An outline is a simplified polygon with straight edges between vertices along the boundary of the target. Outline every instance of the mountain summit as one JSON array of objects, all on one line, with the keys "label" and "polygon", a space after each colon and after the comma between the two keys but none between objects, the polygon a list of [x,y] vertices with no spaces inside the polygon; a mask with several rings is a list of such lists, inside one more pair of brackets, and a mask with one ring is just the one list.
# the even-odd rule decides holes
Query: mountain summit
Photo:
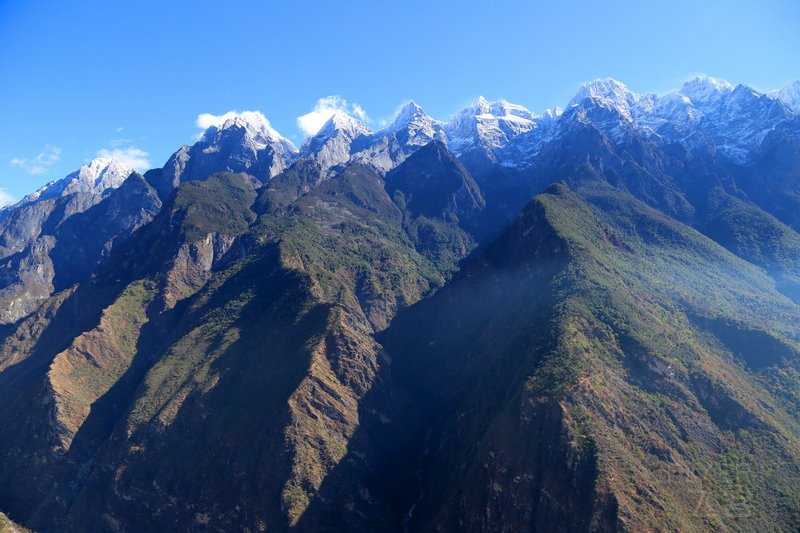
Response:
[{"label": "mountain summit", "polygon": [[324,172],[349,160],[352,154],[351,149],[352,144],[358,139],[372,134],[371,130],[362,122],[343,112],[337,111],[329,118],[317,133],[306,140],[301,149],[301,157],[316,161]]},{"label": "mountain summit", "polygon": [[[76,193],[83,193],[101,195],[107,190],[118,188],[133,171],[114,158],[99,157],[82,166],[74,172],[59,180],[51,182],[33,193],[24,197],[17,205],[27,204],[39,200],[44,200]],[[16,206],[9,206],[10,209]]]},{"label": "mountain summit", "polygon": [[770,93],[770,96],[781,101],[796,112],[800,113],[800,80],[787,84],[784,88]]},{"label": "mountain summit", "polygon": [[446,136],[444,130],[441,124],[433,119],[414,101],[410,101],[400,109],[392,123],[383,131],[387,132],[402,133],[404,136],[404,144],[421,146],[429,143],[433,140],[446,141]]},{"label": "mountain summit", "polygon": [[271,127],[270,123],[261,112],[246,111],[241,113],[235,113],[219,125],[211,125],[203,132],[200,141],[210,146],[222,144],[222,139],[226,132],[239,131],[243,130],[242,139],[246,142],[250,142],[256,151],[272,146],[281,157],[290,158],[299,151],[292,143]]}]

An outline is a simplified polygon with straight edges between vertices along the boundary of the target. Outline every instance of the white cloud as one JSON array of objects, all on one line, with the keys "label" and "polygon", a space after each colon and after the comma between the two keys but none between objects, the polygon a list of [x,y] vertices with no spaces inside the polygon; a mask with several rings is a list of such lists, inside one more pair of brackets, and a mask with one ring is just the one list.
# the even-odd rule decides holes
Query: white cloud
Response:
[{"label": "white cloud", "polygon": [[365,110],[358,104],[354,103],[352,106],[352,114],[357,118],[363,122],[369,122],[369,118]]},{"label": "white cloud", "polygon": [[209,113],[203,113],[197,116],[196,122],[196,126],[204,130],[212,126],[217,127],[221,126],[227,120],[238,116],[238,111],[230,111],[221,115],[216,115]]},{"label": "white cloud", "polygon": [[202,130],[193,136],[193,140],[200,140],[205,130],[211,127],[220,127],[227,121],[231,119],[239,118],[256,128],[273,133],[275,133],[269,121],[261,111],[240,111],[232,110],[220,115],[216,115],[211,113],[203,113],[197,116],[196,126]]},{"label": "white cloud", "polygon": [[20,168],[30,175],[40,175],[46,173],[49,168],[54,164],[59,161],[62,150],[58,147],[50,146],[46,146],[44,151],[31,158],[14,158],[10,160],[10,164]]},{"label": "white cloud", "polygon": [[115,146],[112,140],[112,149],[102,149],[97,152],[98,157],[115,159],[124,165],[134,170],[141,172],[150,169],[152,165],[149,159],[149,153],[135,146],[120,147],[119,145]]},{"label": "white cloud", "polygon": [[307,135],[315,135],[322,127],[335,113],[340,112],[348,114],[357,118],[363,122],[370,122],[366,112],[359,104],[355,103],[349,105],[345,99],[337,95],[331,95],[319,99],[312,111],[297,118],[297,126]]},{"label": "white cloud", "polygon": [[0,188],[0,207],[12,204],[16,202],[16,199],[11,195],[4,189]]},{"label": "white cloud", "polygon": [[222,126],[228,119],[241,118],[251,123],[263,125],[267,127],[271,127],[267,118],[259,111],[245,111],[239,112],[235,110],[220,115],[216,115],[209,113],[203,113],[197,116],[196,125],[203,130],[213,126],[218,127]]}]

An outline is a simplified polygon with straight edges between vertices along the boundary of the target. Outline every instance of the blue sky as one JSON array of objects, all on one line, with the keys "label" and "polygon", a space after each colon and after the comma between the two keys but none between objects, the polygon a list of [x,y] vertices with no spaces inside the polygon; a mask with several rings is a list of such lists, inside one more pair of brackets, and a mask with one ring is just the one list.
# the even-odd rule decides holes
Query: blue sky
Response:
[{"label": "blue sky", "polygon": [[445,118],[482,94],[490,99],[503,98],[538,111],[565,104],[582,81],[612,75],[635,91],[665,92],[695,74],[705,73],[768,91],[800,77],[800,3],[795,0],[727,1],[515,1],[467,2],[424,0],[380,1],[376,0],[190,1],[76,1],[0,0],[0,183],[0,195],[18,198],[49,180],[59,178],[99,154],[120,153],[142,166],[161,166],[176,147],[193,141],[200,113],[222,114],[230,110],[261,110],[276,129],[299,145],[304,137],[296,118],[312,110],[319,98],[338,95],[364,110],[375,126],[409,98],[417,101],[434,117]]}]

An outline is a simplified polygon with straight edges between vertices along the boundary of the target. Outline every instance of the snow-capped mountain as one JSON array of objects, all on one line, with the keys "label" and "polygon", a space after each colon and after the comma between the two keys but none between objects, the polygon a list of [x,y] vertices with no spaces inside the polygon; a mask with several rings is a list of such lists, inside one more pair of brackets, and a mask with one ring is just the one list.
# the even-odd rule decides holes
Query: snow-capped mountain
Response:
[{"label": "snow-capped mountain", "polygon": [[776,123],[791,115],[791,109],[799,100],[800,83],[791,84],[780,91],[765,94],[745,85],[735,86],[723,80],[707,76],[699,76],[666,94],[636,93],[614,78],[593,80],[582,85],[563,111],[559,108],[538,115],[524,107],[502,100],[491,102],[482,97],[446,122],[435,120],[413,101],[403,106],[389,125],[373,134],[358,120],[342,112],[337,113],[319,132],[304,143],[301,153],[303,158],[317,161],[326,175],[331,168],[352,160],[366,165],[383,174],[394,168],[420,147],[434,140],[442,141],[479,180],[496,167],[524,168],[530,166],[544,143],[557,140],[577,122],[599,128],[614,142],[620,142],[629,134],[645,135],[667,143],[680,143],[690,149],[703,145],[734,162],[742,163]]},{"label": "snow-capped mountain", "polygon": [[248,173],[264,183],[287,168],[297,157],[298,151],[293,143],[273,129],[264,115],[259,112],[246,111],[241,113],[234,113],[220,124],[208,127],[195,145],[182,147],[172,155],[163,168],[148,174],[150,181],[162,197],[168,196],[181,182],[201,179],[205,179],[214,173],[227,171]]},{"label": "snow-capped mountain", "polygon": [[352,147],[353,154],[352,159],[366,165],[383,174],[393,169],[420,148],[435,140],[446,143],[447,139],[443,124],[429,116],[416,102],[410,101],[400,109],[393,121],[386,127],[370,136],[359,139]]},{"label": "snow-capped mountain", "polygon": [[596,80],[583,85],[571,102],[568,109],[576,111],[578,119],[591,122],[618,141],[630,130],[647,135],[657,135],[667,142],[679,142],[690,148],[702,144],[709,146],[734,162],[743,162],[749,152],[759,144],[770,129],[779,121],[789,116],[789,109],[775,98],[745,85],[734,86],[722,80],[706,76],[700,76],[687,82],[679,89],[660,96],[650,93],[638,94],[631,91],[622,83],[612,79]]},{"label": "snow-capped mountain", "polygon": [[788,84],[783,88],[769,93],[769,96],[780,101],[797,113],[800,113],[800,80]]},{"label": "snow-capped mountain", "polygon": [[[492,103],[480,96],[476,102],[456,114],[445,126],[449,149],[456,154],[473,174],[480,174],[498,162],[502,164],[503,158],[499,156],[501,151],[515,139],[535,130],[550,122],[557,113],[549,112],[544,116],[536,115],[524,107],[501,100]],[[530,139],[525,143],[530,145]]]},{"label": "snow-capped mountain", "polygon": [[[413,100],[403,106],[389,125],[374,133],[362,122],[344,112],[336,112],[317,133],[305,141],[301,150],[274,129],[264,115],[258,111],[232,112],[224,115],[224,120],[206,128],[195,145],[182,147],[172,155],[163,168],[148,172],[148,180],[164,199],[182,181],[201,179],[220,171],[246,172],[264,183],[287,168],[300,157],[316,162],[327,175],[332,168],[352,160],[362,163],[383,174],[393,169],[419,148],[435,140],[443,142],[477,177],[496,167],[524,167],[530,165],[544,143],[555,140],[576,121],[593,124],[618,143],[629,131],[655,137],[665,142],[678,142],[691,149],[701,145],[709,147],[734,162],[742,163],[777,123],[800,111],[800,80],[776,91],[763,93],[745,85],[736,86],[714,77],[698,76],[666,94],[636,93],[614,78],[599,79],[582,84],[563,112],[559,109],[538,115],[524,107],[502,100],[491,102],[482,97],[446,122],[433,119]],[[0,208],[0,219],[21,205],[80,192],[97,195],[120,186],[132,171],[114,159],[98,158],[62,179],[50,183],[13,205]]]},{"label": "snow-capped mountain", "polygon": [[110,158],[97,158],[60,180],[49,183],[16,204],[0,210],[0,299],[6,303],[0,310],[0,324],[12,322],[33,310],[43,298],[81,279],[109,255],[115,244],[152,219],[160,208],[161,203],[143,177],[118,161]]},{"label": "snow-capped mountain", "polygon": [[299,152],[291,141],[282,136],[272,128],[269,122],[261,112],[245,111],[227,119],[219,126],[212,125],[202,134],[200,142],[206,145],[204,149],[207,154],[220,150],[220,145],[224,144],[226,137],[237,130],[242,134],[240,138],[245,143],[255,152],[259,152],[271,147],[283,160],[290,160]]},{"label": "snow-capped mountain", "polygon": [[[0,208],[0,267],[6,263],[11,274],[0,280],[0,296],[16,302],[0,320],[16,320],[54,290],[78,279],[106,257],[120,235],[127,235],[154,217],[182,181],[203,180],[218,172],[246,172],[258,188],[297,162],[314,175],[309,186],[333,175],[344,164],[359,163],[385,176],[422,148],[437,140],[439,150],[450,150],[483,187],[507,188],[509,206],[520,191],[512,187],[529,177],[531,169],[542,168],[560,153],[595,149],[593,142],[621,147],[681,145],[683,150],[718,155],[722,163],[757,166],[799,128],[800,81],[766,94],[745,85],[734,85],[716,78],[700,76],[665,94],[635,93],[612,77],[582,84],[566,108],[537,114],[503,100],[491,102],[482,97],[446,122],[432,118],[413,100],[402,107],[390,123],[375,133],[348,113],[337,112],[299,149],[275,130],[261,112],[231,112],[214,119],[194,145],[179,148],[162,168],[148,171],[144,178],[113,159],[97,158],[62,179],[50,183],[11,206]],[[96,224],[100,225],[89,248],[78,242],[76,235]],[[794,182],[794,169],[785,168],[781,183]]]},{"label": "snow-capped mountain", "polygon": [[525,108],[505,101],[490,102],[481,97],[477,102],[458,113],[447,123],[433,119],[416,102],[412,101],[403,106],[389,125],[373,134],[362,122],[342,112],[338,112],[313,136],[306,140],[301,150],[301,158],[316,160],[325,174],[334,167],[352,160],[368,166],[381,173],[386,173],[397,166],[418,149],[434,140],[442,142],[474,171],[498,162],[497,154],[516,137],[552,122],[557,113],[549,111],[545,117],[536,115]]},{"label": "snow-capped mountain", "polygon": [[639,95],[632,92],[622,83],[612,78],[595,80],[582,84],[575,96],[571,99],[568,108],[579,106],[587,99],[617,111],[627,120],[631,122],[639,118],[642,110],[647,107],[647,102],[649,95]]},{"label": "snow-capped mountain", "polygon": [[101,195],[107,190],[118,188],[133,171],[115,159],[109,158],[97,158],[82,166],[76,171],[59,180],[52,181],[31,194],[25,196],[17,204],[4,208],[8,210],[37,201],[78,193]]},{"label": "snow-capped mountain", "polygon": [[372,135],[372,131],[362,122],[343,112],[335,112],[316,134],[305,141],[300,152],[301,158],[316,161],[325,173],[335,166],[345,163],[350,160],[352,153],[351,147],[355,141]]},{"label": "snow-capped mountain", "polygon": [[[698,131],[707,137],[720,153],[737,163],[744,163],[755,148],[760,145],[768,133],[781,121],[790,117],[791,111],[780,102],[746,85],[738,85],[731,90],[722,94],[714,105],[705,108],[697,126]],[[691,146],[691,137],[688,144]]]},{"label": "snow-capped mountain", "polygon": [[108,158],[97,158],[61,179],[53,181],[14,204],[0,209],[0,260],[23,251],[41,236],[46,221],[54,228],[64,220],[77,213],[84,212],[100,202],[112,191],[120,187],[133,171],[116,160]]},{"label": "snow-capped mountain", "polygon": [[391,124],[379,133],[386,135],[395,134],[401,143],[408,146],[425,146],[433,140],[446,141],[446,135],[443,125],[428,115],[417,103],[412,100],[402,107]]},{"label": "snow-capped mountain", "polygon": [[[357,533],[397,528],[404,509],[410,527],[440,531],[561,529],[568,530],[799,530],[800,418],[800,175],[800,117],[773,95],[703,77],[665,95],[635,93],[613,78],[582,85],[566,110],[535,114],[518,105],[482,99],[444,124],[410,101],[379,132],[340,112],[304,143],[301,157],[259,112],[201,116],[208,127],[194,145],[179,149],[162,169],[126,175],[111,162],[87,165],[0,218],[0,505],[38,531],[248,529],[319,530],[330,524]],[[697,491],[709,496],[697,510]]]},{"label": "snow-capped mountain", "polygon": [[721,100],[728,95],[734,90],[734,86],[726,81],[714,77],[701,75],[694,78],[684,83],[679,92],[689,98],[695,108],[705,111],[711,111],[717,108]]},{"label": "snow-capped mountain", "polygon": [[620,141],[629,130],[643,123],[646,119],[646,110],[652,107],[652,95],[639,95],[632,92],[622,83],[611,78],[606,78],[583,83],[567,106],[564,116],[558,122],[558,129],[562,131],[569,130],[574,122],[592,124],[605,132],[616,141]]},{"label": "snow-capped mountain", "polygon": [[541,117],[534,114],[522,106],[509,103],[503,100],[491,102],[480,96],[474,104],[457,113],[447,124],[445,128],[449,143],[450,150],[457,155],[479,147],[492,151],[498,149],[515,137],[537,127],[537,122]]}]

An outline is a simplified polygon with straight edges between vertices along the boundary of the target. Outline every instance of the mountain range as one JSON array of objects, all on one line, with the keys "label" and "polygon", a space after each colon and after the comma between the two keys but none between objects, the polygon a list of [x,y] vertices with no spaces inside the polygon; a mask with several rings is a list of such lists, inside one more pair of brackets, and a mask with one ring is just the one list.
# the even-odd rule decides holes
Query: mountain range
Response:
[{"label": "mountain range", "polygon": [[772,93],[701,76],[666,94],[636,94],[613,78],[586,82],[564,108],[536,114],[519,105],[481,98],[443,123],[411,101],[379,132],[339,111],[298,149],[257,112],[239,113],[176,151],[162,167],[139,174],[110,159],[97,159],[0,211],[0,489],[0,509],[16,522],[38,531],[240,530],[245,531],[798,531],[800,522],[800,81]]}]

